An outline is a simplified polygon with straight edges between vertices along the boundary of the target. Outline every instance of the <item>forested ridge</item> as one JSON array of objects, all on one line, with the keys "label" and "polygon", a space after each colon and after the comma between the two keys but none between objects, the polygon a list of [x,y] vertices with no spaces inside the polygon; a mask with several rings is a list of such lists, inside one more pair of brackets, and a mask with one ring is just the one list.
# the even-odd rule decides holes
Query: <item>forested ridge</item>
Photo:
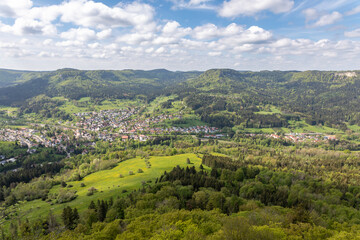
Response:
[{"label": "forested ridge", "polygon": [[[149,71],[134,70],[112,71],[83,71],[72,69],[63,69],[58,71],[42,73],[42,75],[12,87],[0,88],[0,105],[22,106],[30,99],[42,94],[50,98],[59,96],[71,99],[79,99],[83,97],[89,97],[100,100],[109,99],[127,99],[142,98],[149,102],[161,94],[175,94],[197,113],[203,121],[218,127],[241,125],[247,128],[287,127],[289,120],[297,120],[302,119],[311,125],[323,125],[345,130],[347,124],[353,125],[360,123],[359,105],[360,75],[359,71],[350,72],[310,71],[303,72],[289,71],[285,72],[279,71],[241,72],[229,69],[214,69],[203,72],[173,72],[161,69]],[[282,113],[265,114],[256,114],[266,106],[276,106]]]},{"label": "forested ridge", "polygon": [[126,98],[133,98],[138,95],[145,95],[150,96],[156,94],[161,94],[161,91],[167,86],[184,81],[188,78],[201,74],[197,72],[171,72],[163,69],[149,71],[135,70],[111,71],[82,71],[74,69],[62,69],[52,72],[45,72],[42,76],[31,79],[22,84],[10,87],[0,88],[0,104],[5,105],[19,105],[26,100],[41,94],[44,94],[49,97],[53,97],[60,96],[72,99],[79,99],[83,97],[102,98],[113,98],[117,99]]}]

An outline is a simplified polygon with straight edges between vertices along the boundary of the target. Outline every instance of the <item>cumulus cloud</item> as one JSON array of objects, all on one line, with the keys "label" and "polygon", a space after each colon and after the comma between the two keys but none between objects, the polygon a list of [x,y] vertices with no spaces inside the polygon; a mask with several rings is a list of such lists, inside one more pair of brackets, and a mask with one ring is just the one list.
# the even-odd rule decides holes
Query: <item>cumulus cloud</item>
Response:
[{"label": "cumulus cloud", "polygon": [[131,33],[122,35],[119,37],[117,39],[118,42],[123,42],[131,45],[135,45],[140,44],[144,42],[147,42],[155,37],[153,33],[149,33],[133,32],[135,33]]},{"label": "cumulus cloud", "polygon": [[99,39],[100,40],[104,39],[110,36],[112,31],[111,29],[104,30],[96,33],[94,30],[87,28],[79,28],[77,29],[73,28],[69,30],[60,34],[60,37],[64,39],[73,40],[75,40],[81,42],[86,42]]},{"label": "cumulus cloud", "polygon": [[294,4],[294,1],[290,0],[231,0],[229,1],[224,1],[223,5],[219,11],[219,15],[225,17],[234,17],[243,15],[246,16],[251,16],[256,14],[259,12],[267,10],[277,14],[286,12],[290,11]]},{"label": "cumulus cloud", "polygon": [[183,37],[191,33],[191,28],[182,28],[180,25],[177,21],[170,21],[166,23],[162,29],[162,35],[165,36],[170,36],[174,37],[179,38]]},{"label": "cumulus cloud", "polygon": [[27,12],[33,5],[33,4],[31,0],[1,0],[0,5],[0,17],[14,17],[21,16]]},{"label": "cumulus cloud", "polygon": [[265,42],[271,40],[272,36],[272,33],[257,26],[252,26],[246,29],[234,23],[233,23],[224,28],[219,28],[213,24],[207,24],[202,26],[196,27],[193,31],[193,37],[198,40],[209,40],[213,39],[217,40],[212,42],[208,45],[211,47],[218,50],[228,48],[232,48],[240,46],[244,44],[251,44]]},{"label": "cumulus cloud", "polygon": [[57,32],[56,28],[54,25],[36,20],[23,18],[17,18],[12,26],[4,24],[0,25],[0,31],[10,33],[12,33],[16,35],[34,35],[38,34],[47,35],[55,35]]},{"label": "cumulus cloud", "polygon": [[216,25],[212,24],[208,24],[196,27],[193,31],[193,34],[192,34],[195,39],[203,40],[204,39],[209,39],[227,36],[231,36],[239,34],[243,32],[244,31],[243,27],[236,24],[237,23],[232,23],[227,26],[228,27],[222,28],[218,28]]},{"label": "cumulus cloud", "polygon": [[10,25],[2,26],[1,31],[12,32],[18,35],[25,34],[39,34],[48,35],[56,33],[56,27],[53,22],[58,19],[64,23],[70,23],[85,28],[94,28],[103,30],[98,37],[103,38],[109,37],[111,33],[109,29],[121,27],[133,27],[140,31],[150,31],[156,26],[153,20],[154,10],[150,5],[137,2],[110,7],[102,3],[85,0],[75,0],[65,1],[59,5],[53,5],[45,7],[32,7],[32,2],[29,0],[2,0],[0,4],[0,16],[16,18],[14,25]]},{"label": "cumulus cloud", "polygon": [[343,34],[347,37],[356,38],[356,37],[360,37],[360,28],[356,29],[352,31],[346,32]]},{"label": "cumulus cloud", "polygon": [[[232,66],[237,62],[241,62],[241,67],[251,69],[255,61],[260,69],[270,68],[276,63],[289,63],[293,59],[294,65],[284,65],[283,68],[300,68],[308,63],[307,59],[314,59],[313,66],[327,66],[324,60],[336,57],[342,60],[340,64],[359,61],[360,42],[351,40],[333,41],[326,39],[315,41],[308,39],[279,38],[270,31],[259,26],[247,26],[234,23],[223,25],[208,23],[189,27],[170,19],[156,19],[154,8],[139,1],[124,3],[111,7],[97,0],[64,0],[61,4],[35,8],[30,0],[0,0],[0,17],[11,17],[0,25],[0,39],[1,59],[24,57],[31,59],[42,69],[53,61],[51,68],[60,67],[58,62],[65,62],[67,66],[87,68],[137,68],[140,61],[142,68],[171,67],[177,69],[205,69],[213,67]],[[252,16],[263,11],[277,13],[288,12],[293,6],[294,0],[226,0],[217,10],[220,15],[225,17]],[[332,10],[322,11],[316,6],[303,11],[307,23],[311,26],[320,27],[335,23],[342,18],[342,14]],[[181,0],[176,2],[188,8],[201,8],[212,5],[216,1],[200,0]],[[360,28],[343,33],[345,37],[360,37]],[[356,14],[356,9],[343,15]],[[221,63],[213,59],[221,55]]]},{"label": "cumulus cloud", "polygon": [[122,6],[111,8],[104,4],[96,2],[83,0],[72,0],[72,1],[63,3],[61,6],[61,21],[66,22],[70,22],[85,27],[93,27],[102,29],[107,28],[135,26],[142,25],[146,25],[152,22],[154,13],[154,9],[149,5],[136,2]]},{"label": "cumulus cloud", "polygon": [[61,33],[61,35],[60,36],[65,39],[73,40],[77,40],[83,42],[87,42],[87,41],[96,39],[96,35],[95,31],[87,28],[81,28],[75,29],[73,28],[69,30],[69,31]]}]

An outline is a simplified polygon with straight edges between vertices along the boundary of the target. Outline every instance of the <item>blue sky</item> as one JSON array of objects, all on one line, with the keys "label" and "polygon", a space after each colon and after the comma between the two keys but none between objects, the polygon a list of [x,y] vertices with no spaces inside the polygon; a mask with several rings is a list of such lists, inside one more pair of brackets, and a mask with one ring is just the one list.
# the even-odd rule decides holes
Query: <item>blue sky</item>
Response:
[{"label": "blue sky", "polygon": [[204,70],[212,68],[231,68],[241,70],[347,70],[360,69],[358,63],[360,59],[360,1],[356,0],[215,0],[157,0],[121,1],[107,0],[103,1],[89,0],[0,0],[0,68],[36,70],[53,70],[66,67],[82,69],[145,69],[166,68],[170,70]]}]

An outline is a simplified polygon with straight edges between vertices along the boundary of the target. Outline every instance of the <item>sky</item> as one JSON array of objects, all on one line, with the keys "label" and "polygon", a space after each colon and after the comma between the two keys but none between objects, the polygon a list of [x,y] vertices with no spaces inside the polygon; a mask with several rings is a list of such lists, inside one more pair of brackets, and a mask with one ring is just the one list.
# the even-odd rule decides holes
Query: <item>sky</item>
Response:
[{"label": "sky", "polygon": [[0,68],[28,70],[54,70],[62,68],[93,69],[144,69],[144,70],[161,68],[184,71],[197,70],[205,70],[213,68],[230,68],[240,70],[360,70],[360,0],[195,0],[151,0],[127,1],[109,0],[99,1],[93,0],[0,0]]}]

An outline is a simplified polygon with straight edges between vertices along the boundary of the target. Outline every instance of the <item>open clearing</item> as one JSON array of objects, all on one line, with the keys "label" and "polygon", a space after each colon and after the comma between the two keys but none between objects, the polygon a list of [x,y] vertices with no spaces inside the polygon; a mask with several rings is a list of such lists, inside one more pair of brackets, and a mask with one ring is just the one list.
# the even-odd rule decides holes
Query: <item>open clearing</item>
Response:
[{"label": "open clearing", "polygon": [[[97,199],[108,199],[111,197],[116,197],[121,195],[123,190],[131,191],[142,187],[142,182],[150,180],[154,182],[156,178],[161,176],[164,171],[169,171],[174,167],[178,165],[182,167],[191,166],[199,167],[201,163],[201,159],[194,154],[184,154],[172,156],[154,156],[150,157],[151,168],[146,167],[145,159],[139,157],[122,162],[112,169],[96,172],[87,176],[80,181],[67,182],[68,185],[73,185],[72,190],[76,190],[78,197],[74,200],[70,202],[62,204],[53,204],[40,200],[36,200],[22,203],[17,205],[17,214],[24,219],[26,218],[30,220],[47,216],[50,210],[56,215],[60,216],[61,212],[65,206],[77,207],[80,213],[84,210],[87,209],[91,201],[97,201]],[[93,196],[87,196],[88,190],[91,187],[95,187],[98,191]],[[50,193],[57,193],[62,187],[58,185],[52,188]],[[187,164],[186,158],[189,158],[192,164]],[[143,171],[143,173],[138,173],[137,171],[140,167]],[[129,171],[133,171],[135,175],[129,175]],[[85,183],[85,187],[81,187],[81,183]],[[124,176],[123,178],[119,178],[120,174]]]}]

